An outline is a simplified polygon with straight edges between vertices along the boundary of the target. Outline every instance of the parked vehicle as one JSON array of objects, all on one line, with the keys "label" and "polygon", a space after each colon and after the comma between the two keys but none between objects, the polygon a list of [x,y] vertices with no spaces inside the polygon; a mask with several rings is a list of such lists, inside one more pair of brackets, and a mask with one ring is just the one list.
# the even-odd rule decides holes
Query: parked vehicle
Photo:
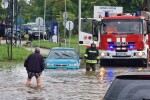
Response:
[{"label": "parked vehicle", "polygon": [[22,24],[20,28],[21,30],[25,32],[25,34],[28,34],[28,32],[31,28],[32,25],[28,24]]},{"label": "parked vehicle", "polygon": [[30,30],[28,30],[28,34],[32,36],[33,39],[39,39],[40,38],[41,39],[46,38],[46,29],[43,24],[43,26],[32,25]]},{"label": "parked vehicle", "polygon": [[148,71],[146,71],[130,72],[123,75],[120,75],[116,76],[106,93],[103,99],[104,100],[150,100],[150,71],[146,70]]},{"label": "parked vehicle", "polygon": [[[92,33],[93,34],[88,34],[83,32],[79,34],[81,39],[79,40],[79,44],[89,46],[88,44],[91,43],[86,40],[92,41],[93,40],[97,43],[96,45],[99,50],[100,56],[100,66],[108,66],[108,64],[114,64],[118,62],[126,62],[131,61],[134,63],[139,62],[139,65],[147,68],[150,62],[150,49],[149,51],[150,43],[150,21],[149,19],[150,17],[147,19],[146,15],[147,16],[150,16],[150,14],[149,12],[143,12],[143,15],[140,15],[141,12],[138,11],[134,13],[117,13],[112,15],[107,11],[106,11],[104,16],[101,18],[93,18],[91,21],[91,23],[87,23],[87,27],[83,27],[82,25],[81,29],[87,28],[90,29],[90,33]],[[112,27],[111,26],[115,27],[116,31],[114,29],[108,32],[108,29]],[[83,20],[85,23],[88,18]],[[113,8],[114,7],[109,7],[111,8]],[[107,8],[109,8],[108,7],[104,7]]]},{"label": "parked vehicle", "polygon": [[45,60],[45,64],[47,69],[55,69],[59,68],[72,69],[79,69],[80,67],[80,62],[79,57],[74,48],[62,47],[55,47],[51,49],[49,53],[47,58]]}]

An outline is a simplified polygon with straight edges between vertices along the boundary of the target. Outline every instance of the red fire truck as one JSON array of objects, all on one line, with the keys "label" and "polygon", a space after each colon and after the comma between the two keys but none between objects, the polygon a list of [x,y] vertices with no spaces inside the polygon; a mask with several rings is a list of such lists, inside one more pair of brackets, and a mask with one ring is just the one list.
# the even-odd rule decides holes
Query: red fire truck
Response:
[{"label": "red fire truck", "polygon": [[[143,66],[148,66],[149,62],[149,57],[150,51],[149,53],[150,39],[150,21],[143,16],[139,16],[138,12],[134,14],[119,14],[115,16],[109,16],[109,14],[106,14],[106,16],[102,18],[102,19],[99,26],[100,31],[98,34],[100,35],[97,35],[99,39],[99,44],[100,60],[100,65],[103,66],[107,65],[108,63],[112,63],[120,61],[126,61],[127,63],[131,63],[133,62],[141,64]],[[112,28],[112,27],[116,29],[114,30],[107,30],[108,28]]]}]

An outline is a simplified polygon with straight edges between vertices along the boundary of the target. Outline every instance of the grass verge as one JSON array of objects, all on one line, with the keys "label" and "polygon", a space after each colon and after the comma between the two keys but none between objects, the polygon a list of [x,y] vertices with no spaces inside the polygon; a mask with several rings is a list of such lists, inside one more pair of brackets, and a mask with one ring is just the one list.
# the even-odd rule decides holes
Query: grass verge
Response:
[{"label": "grass verge", "polygon": [[[26,57],[32,52],[30,51],[29,51],[22,47],[19,47],[13,46],[12,51],[12,61],[17,61],[15,60],[20,61],[26,59]],[[10,55],[10,46],[8,50],[8,45],[6,44],[1,44],[0,47],[0,60],[1,62],[5,61],[9,61],[11,57],[7,55]],[[9,49],[9,54],[8,52]]]}]

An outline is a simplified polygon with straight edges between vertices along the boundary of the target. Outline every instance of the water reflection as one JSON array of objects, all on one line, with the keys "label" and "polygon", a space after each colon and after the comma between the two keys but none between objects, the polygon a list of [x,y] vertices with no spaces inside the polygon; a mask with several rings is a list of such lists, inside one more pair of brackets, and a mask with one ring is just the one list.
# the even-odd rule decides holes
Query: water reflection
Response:
[{"label": "water reflection", "polygon": [[106,80],[111,82],[114,78],[115,76],[115,69],[113,68],[102,68],[104,67],[100,68],[100,73],[99,71],[100,75],[100,80],[103,80],[101,81]]},{"label": "water reflection", "polygon": [[44,71],[42,75],[42,87],[40,88],[36,88],[36,82],[35,77],[32,81],[31,87],[25,87],[25,83],[27,76],[27,74],[25,68],[21,65],[17,65],[17,67],[13,67],[10,69],[0,69],[0,84],[1,82],[0,89],[0,100],[102,100],[103,97],[108,88],[115,77],[116,75],[127,72],[132,71],[140,70],[143,68],[126,68],[116,67],[118,68],[112,67],[106,68],[102,67],[100,68],[95,72],[86,72],[85,69],[73,70],[48,70],[50,69],[44,70]]}]

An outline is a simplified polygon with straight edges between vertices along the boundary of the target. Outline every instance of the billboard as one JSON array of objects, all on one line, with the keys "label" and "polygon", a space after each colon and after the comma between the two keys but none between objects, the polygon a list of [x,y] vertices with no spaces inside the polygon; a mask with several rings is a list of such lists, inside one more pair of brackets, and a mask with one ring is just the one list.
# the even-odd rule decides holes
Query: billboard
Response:
[{"label": "billboard", "polygon": [[49,22],[46,22],[45,24],[47,28],[48,34],[48,38],[51,42],[55,42],[55,43],[59,42],[59,25],[57,21],[53,21]]},{"label": "billboard", "polygon": [[109,12],[110,15],[118,14],[119,13],[123,13],[123,7],[107,6],[94,6],[94,16],[92,17],[97,18],[101,18],[105,16],[105,12]]}]

